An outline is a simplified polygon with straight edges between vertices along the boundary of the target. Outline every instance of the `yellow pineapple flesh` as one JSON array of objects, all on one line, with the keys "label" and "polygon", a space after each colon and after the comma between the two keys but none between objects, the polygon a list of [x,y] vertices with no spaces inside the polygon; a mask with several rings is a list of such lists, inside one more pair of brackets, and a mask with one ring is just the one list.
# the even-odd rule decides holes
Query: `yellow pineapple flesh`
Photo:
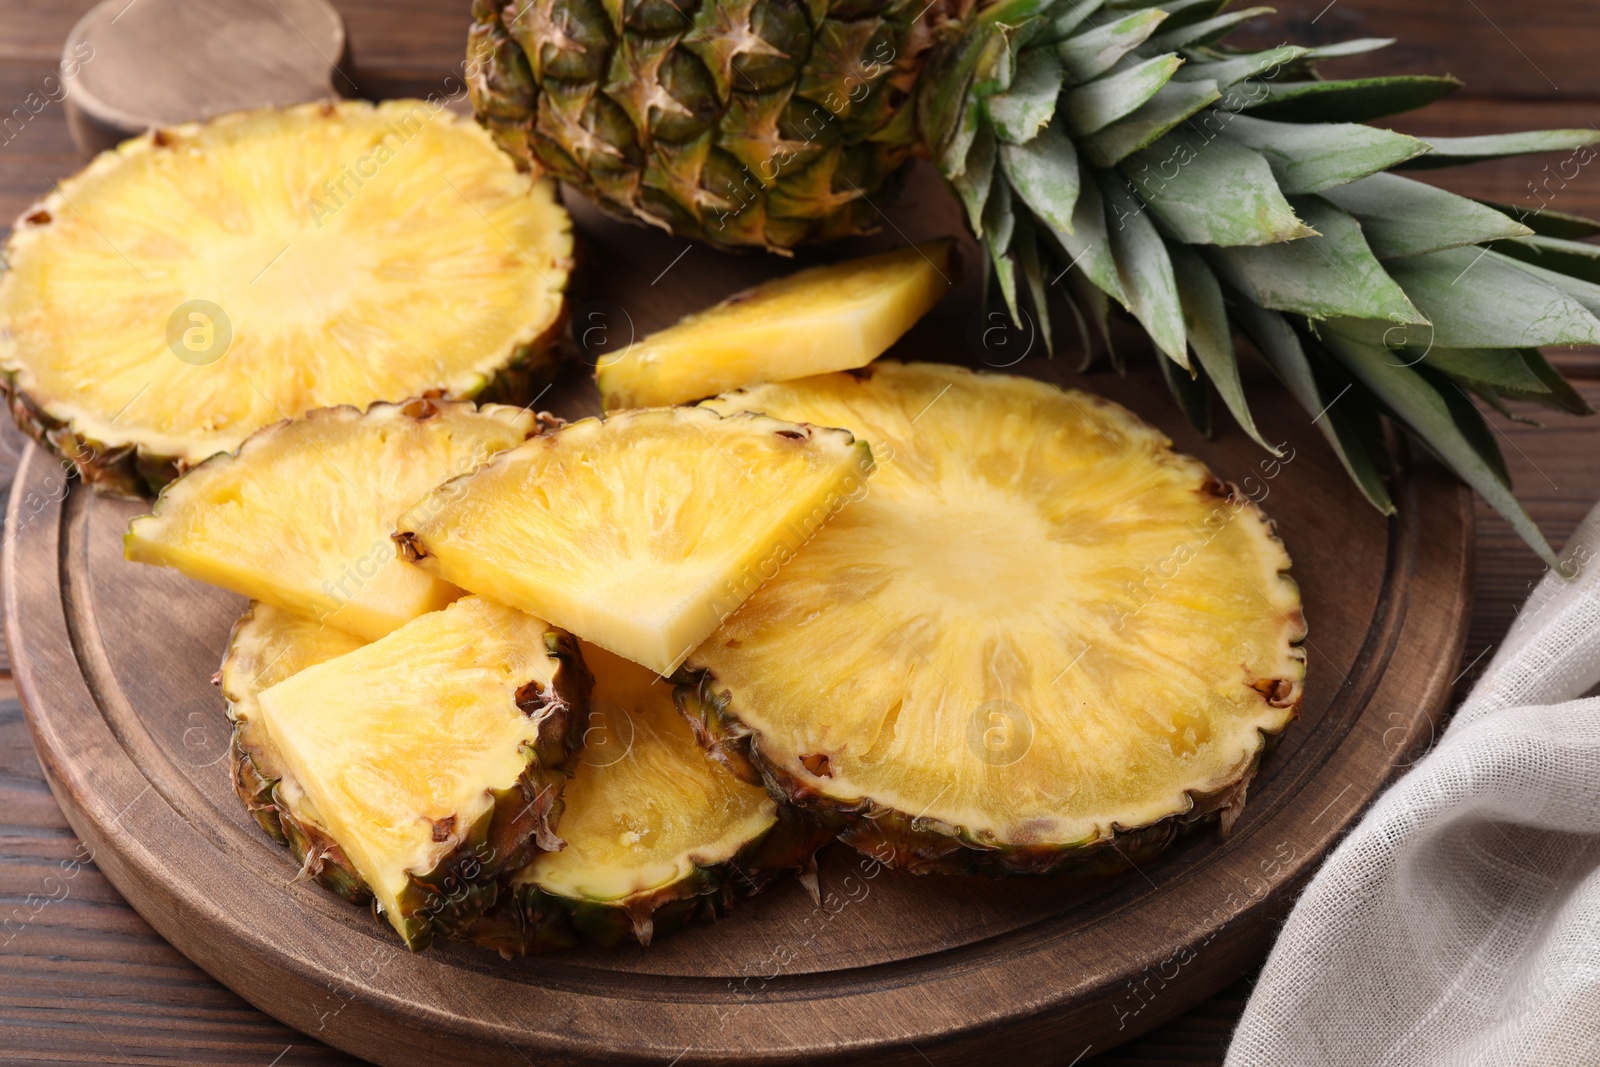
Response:
[{"label": "yellow pineapple flesh", "polygon": [[291,848],[305,873],[352,900],[365,900],[368,891],[315,811],[315,807],[285,767],[260,720],[258,694],[309,667],[363,647],[366,641],[317,621],[257,601],[235,623],[217,679],[233,726],[231,742],[232,774],[235,791],[261,827],[275,839]]},{"label": "yellow pineapple flesh", "polygon": [[760,382],[785,380],[864,366],[883,353],[934,305],[950,286],[952,242],[945,240],[795,273],[748,290],[602,359],[596,375],[605,410],[684,403]]},{"label": "yellow pineapple flesh", "polygon": [[537,848],[558,848],[553,829],[563,777],[558,769],[584,727],[588,683],[569,637],[539,619],[473,596],[411,622],[379,641],[312,666],[259,693],[255,712],[277,757],[372,893],[377,906],[409,944],[420,948],[436,930],[458,931],[493,900],[493,879],[522,867]]},{"label": "yellow pineapple flesh", "polygon": [[356,102],[246,112],[147,134],[106,153],[39,202],[19,223],[6,249],[10,268],[0,279],[0,367],[39,435],[66,433],[94,450],[74,457],[93,468],[135,453],[145,471],[171,462],[174,473],[237,445],[264,425],[320,407],[437,394],[469,398],[509,369],[544,356],[561,324],[572,253],[570,222],[551,185],[520,174],[477,125],[419,100],[371,104]]},{"label": "yellow pineapple flesh", "polygon": [[725,419],[704,408],[635,410],[573,423],[502,454],[472,475],[444,484],[401,518],[397,537],[407,557],[444,581],[549,619],[581,638],[666,675],[866,485],[871,452],[848,433],[745,414]]},{"label": "yellow pineapple flesh", "polygon": [[725,414],[745,410],[848,428],[872,445],[880,465],[866,498],[846,509],[688,660],[701,677],[681,692],[707,728],[729,730],[722,743],[743,747],[785,794],[849,816],[846,840],[913,869],[1041,871],[1133,831],[1128,847],[1164,844],[1174,820],[1236,815],[1266,738],[1281,731],[1297,712],[1304,669],[1304,622],[1285,550],[1256,507],[1122,408],[1092,396],[1025,379],[938,366],[879,363],[866,371],[757,387],[707,403]]},{"label": "yellow pineapple flesh", "polygon": [[[316,620],[257,602],[236,622],[217,681],[227,704],[238,754],[252,759],[254,775],[269,780],[281,779],[285,770],[275,751],[266,741],[258,710],[260,693],[309,667],[363,647],[368,642]],[[290,779],[279,784],[282,800],[316,821],[315,813],[297,784]]]},{"label": "yellow pineapple flesh", "polygon": [[213,457],[166,487],[151,514],[134,519],[124,540],[129,560],[172,567],[191,577],[317,620],[372,641],[422,614],[441,608],[460,595],[460,590],[398,558],[390,537],[396,517],[440,482],[469,471],[537,431],[536,417],[513,407],[420,399],[402,405],[379,404],[364,413],[352,408],[325,409],[263,431],[249,439],[236,454]]},{"label": "yellow pineapple flesh", "polygon": [[588,644],[583,649],[585,663],[595,679],[586,742],[574,776],[564,792],[564,812],[559,829],[567,848],[538,856],[514,881],[572,900],[624,904],[632,898],[658,895],[701,871],[728,862],[777,824],[776,804],[761,788],[742,781],[705,754],[673,702],[673,687],[649,670]]}]

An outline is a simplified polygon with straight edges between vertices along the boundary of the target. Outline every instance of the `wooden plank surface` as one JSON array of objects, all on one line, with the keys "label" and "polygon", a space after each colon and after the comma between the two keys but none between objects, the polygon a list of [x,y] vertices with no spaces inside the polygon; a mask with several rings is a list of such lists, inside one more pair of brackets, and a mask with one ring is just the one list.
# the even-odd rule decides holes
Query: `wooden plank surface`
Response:
[{"label": "wooden plank surface", "polygon": [[[212,981],[162,941],[120,899],[84,856],[45,787],[16,704],[0,692],[0,1063],[188,1063],[282,1065],[355,1062],[276,1023]],[[1589,58],[1600,38],[1591,0],[1552,0],[1540,5],[1488,0],[1461,5],[1442,0],[1293,0],[1263,40],[1397,34],[1405,44],[1369,60],[1348,60],[1336,74],[1392,70],[1454,73],[1469,81],[1469,91],[1399,125],[1418,133],[1486,132],[1537,125],[1590,125],[1600,96],[1600,70]],[[351,33],[351,75],[371,92],[426,92],[457,62],[466,0],[337,0]],[[1562,541],[1600,493],[1600,421],[1540,414],[1546,425],[1538,428],[1494,418],[1521,496],[1554,542]],[[1542,567],[1501,521],[1479,504],[1478,577],[1462,687],[1481,669]],[[62,38],[89,0],[0,0],[0,117],[12,111],[51,77]],[[54,103],[0,135],[0,217],[11,218],[52,181],[81,165]],[[1180,1019],[1093,1062],[1133,1065],[1218,1063],[1249,988],[1243,981]],[[1450,173],[1438,179],[1463,192],[1522,202],[1548,160],[1518,160]],[[1552,206],[1600,215],[1600,168],[1592,163]],[[1561,358],[1592,403],[1600,407],[1600,356],[1581,353]]]}]

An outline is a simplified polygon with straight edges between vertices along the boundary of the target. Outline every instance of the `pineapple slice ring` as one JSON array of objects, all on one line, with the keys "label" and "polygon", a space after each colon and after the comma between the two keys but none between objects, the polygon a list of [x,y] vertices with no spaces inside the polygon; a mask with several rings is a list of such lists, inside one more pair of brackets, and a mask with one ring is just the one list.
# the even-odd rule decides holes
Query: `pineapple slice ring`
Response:
[{"label": "pineapple slice ring", "polygon": [[1296,716],[1302,692],[1304,619],[1285,550],[1260,512],[1157,432],[1114,403],[1027,379],[939,366],[878,363],[865,371],[757,387],[706,403],[719,412],[754,411],[848,429],[871,444],[880,466],[865,498],[843,511],[690,658],[681,696],[688,711],[734,766],[750,758],[780,794],[842,817],[845,839],[886,861],[917,870],[1036,872],[1090,857],[1113,866],[1165,847],[1177,825],[1220,812],[1225,830],[1237,815],[1265,744]]},{"label": "pineapple slice ring", "polygon": [[379,641],[304,669],[258,694],[253,715],[281,766],[310,802],[310,810],[373,895],[375,905],[412,949],[425,948],[436,933],[459,935],[494,901],[500,878],[523,867],[536,851],[561,848],[554,831],[565,774],[559,769],[585,729],[589,683],[572,637],[531,616],[475,597],[464,597],[442,611],[420,617]]},{"label": "pineapple slice ring", "polygon": [[323,409],[258,432],[235,453],[215,456],[164,488],[151,514],[135,518],[124,538],[125,557],[132,561],[172,567],[191,577],[325,622],[367,640],[376,640],[414,618],[445,606],[462,591],[397,558],[389,536],[397,516],[440,482],[469,471],[539,431],[535,415],[509,406],[415,399],[402,405],[376,403],[365,413],[350,407]]},{"label": "pineapple slice ring", "polygon": [[0,278],[0,366],[19,425],[78,464],[85,480],[119,493],[138,493],[219,452],[231,451],[257,428],[316,408],[434,394],[470,398],[505,376],[546,374],[554,367],[548,349],[560,329],[573,250],[570,221],[550,184],[522,174],[477,125],[419,100],[354,102],[251,111],[146,134],[100,156],[33,206],[18,223],[4,253],[10,267]]},{"label": "pineapple slice ring", "polygon": [[724,915],[735,899],[757,892],[787,870],[809,870],[815,851],[834,836],[815,822],[798,818],[793,808],[779,806],[761,787],[742,781],[706,755],[674,703],[673,688],[650,671],[592,645],[582,645],[585,663],[594,677],[590,725],[572,781],[566,786],[560,832],[568,847],[559,852],[542,853],[512,879],[513,894],[470,933],[473,941],[509,953],[569,947],[583,942],[613,946],[633,937],[643,944],[697,917],[714,918]]}]

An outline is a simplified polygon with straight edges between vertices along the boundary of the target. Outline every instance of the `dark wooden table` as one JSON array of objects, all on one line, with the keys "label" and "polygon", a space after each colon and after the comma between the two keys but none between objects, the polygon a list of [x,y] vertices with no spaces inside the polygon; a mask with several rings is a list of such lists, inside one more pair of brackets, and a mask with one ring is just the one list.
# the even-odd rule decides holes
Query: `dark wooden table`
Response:
[{"label": "dark wooden table", "polygon": [[[7,673],[0,675],[0,1064],[215,1064],[268,1067],[358,1062],[284,1027],[212,980],[160,939],[83,857],[43,780]],[[1291,0],[1255,37],[1260,45],[1394,35],[1403,43],[1375,57],[1345,61],[1338,73],[1453,73],[1470,82],[1465,92],[1397,125],[1420,135],[1492,132],[1537,126],[1587,126],[1600,122],[1600,17],[1591,0],[1549,0],[1537,6],[1511,0]],[[83,164],[69,139],[59,102],[36,103],[51,94],[61,41],[92,0],[0,0],[0,219],[14,219],[34,196]],[[348,22],[352,56],[345,72],[367,95],[427,94],[459,63],[469,0],[334,0]],[[1493,417],[1520,495],[1553,542],[1561,543],[1600,494],[1600,421],[1539,413],[1541,427]],[[1473,617],[1458,690],[1470,686],[1543,568],[1506,525],[1480,504]],[[1251,986],[1248,978],[1149,1035],[1094,1059],[1097,1065],[1218,1065]],[[1533,185],[1555,209],[1600,216],[1600,160],[1564,181],[1549,159],[1483,165],[1445,174],[1441,181],[1460,192],[1534,207]],[[1554,353],[1593,405],[1600,407],[1600,352]],[[15,437],[0,435],[0,474],[8,479]]]}]

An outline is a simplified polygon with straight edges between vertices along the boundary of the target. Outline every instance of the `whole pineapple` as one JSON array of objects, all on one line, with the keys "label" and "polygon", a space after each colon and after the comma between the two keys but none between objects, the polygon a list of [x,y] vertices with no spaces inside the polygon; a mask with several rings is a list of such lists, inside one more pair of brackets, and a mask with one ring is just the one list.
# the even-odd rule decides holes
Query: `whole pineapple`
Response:
[{"label": "whole pineapple", "polygon": [[1258,439],[1238,373],[1233,334],[1246,333],[1320,428],[1372,505],[1394,511],[1384,480],[1391,458],[1380,414],[1416,435],[1512,522],[1549,563],[1555,556],[1512,495],[1499,449],[1468,391],[1496,406],[1514,398],[1582,414],[1590,409],[1538,352],[1540,346],[1600,343],[1600,247],[1583,242],[1600,224],[1548,212],[1510,213],[1386,172],[1545,151],[1593,155],[1594,129],[1421,140],[1359,123],[1425,105],[1458,85],[1452,78],[1319,79],[1315,62],[1385,46],[1376,40],[1245,53],[1221,43],[1231,29],[1270,8],[1223,12],[1228,0],[512,0],[476,0],[469,52],[470,87],[479,118],[513,157],[581,188],[606,210],[721,246],[785,249],[871,230],[900,166],[914,155],[931,156],[956,193],[989,257],[990,276],[1016,317],[1030,308],[1048,344],[1047,294],[1064,296],[1085,345],[1116,304],[1136,318],[1152,338],[1173,393],[1193,421],[1208,430],[1213,389],[1243,428]]}]

